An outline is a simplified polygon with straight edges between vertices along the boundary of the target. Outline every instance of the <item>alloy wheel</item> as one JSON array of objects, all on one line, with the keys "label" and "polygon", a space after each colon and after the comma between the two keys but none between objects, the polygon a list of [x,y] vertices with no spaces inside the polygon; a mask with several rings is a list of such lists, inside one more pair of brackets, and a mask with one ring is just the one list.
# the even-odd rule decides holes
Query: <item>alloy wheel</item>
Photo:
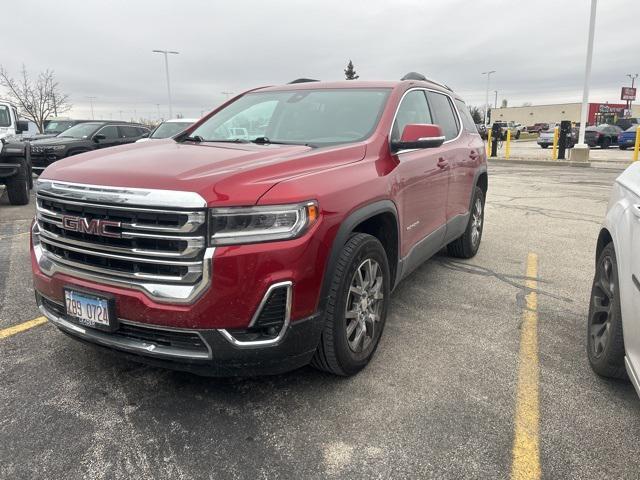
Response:
[{"label": "alloy wheel", "polygon": [[482,230],[483,216],[483,206],[480,198],[477,198],[475,202],[473,211],[472,215],[471,234],[471,240],[474,247],[478,244]]},{"label": "alloy wheel", "polygon": [[592,296],[592,303],[593,307],[591,313],[589,333],[594,356],[599,357],[603,354],[608,344],[610,336],[611,326],[612,303],[614,302],[616,286],[613,276],[613,263],[611,257],[604,256],[599,266]]},{"label": "alloy wheel", "polygon": [[382,310],[384,297],[383,290],[384,281],[382,268],[376,260],[369,258],[361,263],[355,271],[350,284],[345,310],[346,328],[347,341],[351,350],[357,354],[367,350],[375,337]]}]

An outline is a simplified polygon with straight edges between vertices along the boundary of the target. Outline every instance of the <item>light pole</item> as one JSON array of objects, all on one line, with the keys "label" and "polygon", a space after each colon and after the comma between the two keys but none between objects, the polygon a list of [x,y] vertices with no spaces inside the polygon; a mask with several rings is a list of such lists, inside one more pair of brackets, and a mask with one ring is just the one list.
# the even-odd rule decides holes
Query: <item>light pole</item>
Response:
[{"label": "light pole", "polygon": [[493,91],[495,92],[495,97],[494,108],[496,109],[498,108],[497,106],[498,92],[497,90]]},{"label": "light pole", "polygon": [[585,133],[588,111],[588,105],[589,85],[591,70],[596,16],[597,4],[597,0],[591,0],[590,18],[586,61],[582,103],[581,112],[581,117],[578,144],[579,149],[586,149],[588,152],[588,147],[584,143]]},{"label": "light pole", "polygon": [[160,104],[158,103],[155,105],[157,106],[157,110],[158,120],[162,119],[161,118],[160,109]]},{"label": "light pole", "polygon": [[[625,75],[628,76],[631,80],[631,88],[634,88],[635,84],[635,79],[638,78],[639,74],[637,73],[633,74],[629,74]],[[627,103],[628,104],[627,106],[628,110],[631,110],[632,106],[632,100],[628,100]]]},{"label": "light pole", "polygon": [[165,66],[167,86],[168,97],[169,113],[169,118],[173,118],[172,111],[172,103],[171,94],[170,79],[168,61],[168,54],[180,54],[176,51],[160,50],[153,50],[152,53],[160,53],[164,55]]},{"label": "light pole", "polygon": [[91,116],[93,121],[95,119],[94,115],[94,111],[93,100],[97,98],[98,97],[92,96],[88,96],[86,97],[90,100]]},{"label": "light pole", "polygon": [[487,116],[489,105],[489,92],[490,78],[491,74],[497,72],[495,71],[488,71],[486,72],[482,72],[483,75],[487,75],[486,95],[485,99],[484,120],[484,125],[488,124],[487,123]]}]

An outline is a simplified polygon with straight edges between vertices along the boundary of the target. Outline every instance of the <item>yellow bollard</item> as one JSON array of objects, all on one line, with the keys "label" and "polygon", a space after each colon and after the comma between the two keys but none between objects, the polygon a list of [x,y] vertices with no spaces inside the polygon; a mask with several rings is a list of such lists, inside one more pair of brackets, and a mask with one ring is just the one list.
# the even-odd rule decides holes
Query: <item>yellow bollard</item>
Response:
[{"label": "yellow bollard", "polygon": [[492,130],[490,130],[488,131],[487,142],[487,154],[488,158],[491,154],[492,144]]},{"label": "yellow bollard", "polygon": [[640,126],[638,126],[636,130],[635,143],[633,157],[633,162],[638,161],[639,157],[640,145]]},{"label": "yellow bollard", "polygon": [[509,159],[510,155],[510,149],[511,135],[511,131],[509,128],[507,131],[506,141],[505,154],[505,158],[508,159]]},{"label": "yellow bollard", "polygon": [[559,128],[555,126],[554,131],[553,143],[552,158],[553,160],[557,160],[557,151],[559,136]]}]

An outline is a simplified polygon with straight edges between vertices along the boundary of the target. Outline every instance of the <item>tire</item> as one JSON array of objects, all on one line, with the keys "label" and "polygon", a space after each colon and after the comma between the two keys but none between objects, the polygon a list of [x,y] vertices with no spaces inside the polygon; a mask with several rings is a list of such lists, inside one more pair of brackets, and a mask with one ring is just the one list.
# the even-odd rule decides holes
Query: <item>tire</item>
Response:
[{"label": "tire", "polygon": [[619,291],[619,284],[617,262],[613,243],[609,243],[603,250],[597,260],[595,273],[591,293],[587,327],[587,353],[589,362],[594,372],[602,376],[612,378],[625,378],[626,374],[624,362],[625,352],[623,336],[623,330]]},{"label": "tire", "polygon": [[515,135],[515,139],[518,140],[520,138],[521,134],[520,130],[519,132],[518,130]]},{"label": "tire", "polygon": [[29,181],[27,175],[27,170],[24,164],[21,163],[20,167],[15,175],[6,179],[6,188],[10,205],[28,205],[30,197],[29,190]]},{"label": "tire", "polygon": [[471,258],[475,256],[479,248],[481,241],[484,222],[484,211],[485,199],[483,191],[480,187],[476,186],[474,192],[469,220],[465,231],[462,235],[452,242],[447,245],[448,255],[459,258]]},{"label": "tire", "polygon": [[604,138],[601,145],[601,149],[607,149],[609,148],[611,144],[611,140],[608,138]]},{"label": "tire", "polygon": [[547,149],[548,147],[548,145],[544,144],[539,145],[542,147],[540,148]]},{"label": "tire", "polygon": [[621,150],[625,150],[628,148],[625,146],[619,146],[619,149]]},{"label": "tire", "polygon": [[[378,239],[368,234],[357,233],[352,235],[341,250],[331,284],[325,312],[325,323],[317,350],[311,362],[315,368],[340,376],[349,376],[358,372],[368,364],[376,350],[385,325],[390,293],[390,272],[386,252]],[[365,297],[350,287],[364,284]],[[375,271],[373,282],[369,282],[371,271]],[[377,316],[377,321],[372,315],[374,311]],[[359,271],[363,275],[360,283]],[[356,342],[358,334],[361,340]]]}]

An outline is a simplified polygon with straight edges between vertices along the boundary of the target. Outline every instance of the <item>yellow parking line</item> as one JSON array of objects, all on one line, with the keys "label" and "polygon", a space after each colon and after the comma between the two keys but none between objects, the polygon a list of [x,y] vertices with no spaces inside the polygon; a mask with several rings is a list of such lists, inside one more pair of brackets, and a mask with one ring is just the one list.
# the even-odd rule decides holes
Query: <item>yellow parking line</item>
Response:
[{"label": "yellow parking line", "polygon": [[0,339],[3,339],[9,337],[27,330],[43,324],[47,322],[47,319],[43,316],[41,316],[29,321],[28,321],[0,330]]},{"label": "yellow parking line", "polygon": [[537,288],[538,256],[534,253],[529,253],[527,259],[526,280],[525,285],[528,291],[522,322],[519,357],[517,397],[514,438],[512,453],[512,462],[511,479],[539,479],[541,475],[539,441],[539,372],[537,326],[538,321],[537,304]]}]

